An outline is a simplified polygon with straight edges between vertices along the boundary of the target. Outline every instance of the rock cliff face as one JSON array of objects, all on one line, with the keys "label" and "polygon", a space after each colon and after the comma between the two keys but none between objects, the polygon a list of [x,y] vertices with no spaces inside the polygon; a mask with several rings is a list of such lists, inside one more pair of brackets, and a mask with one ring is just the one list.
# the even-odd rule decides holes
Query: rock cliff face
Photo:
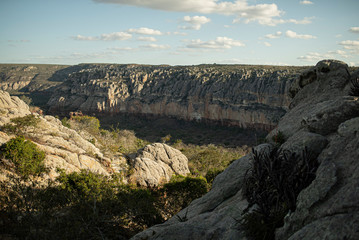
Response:
[{"label": "rock cliff face", "polygon": [[[126,168],[126,159],[117,157],[110,158],[93,144],[84,138],[85,133],[79,133],[62,125],[61,121],[52,116],[47,115],[43,116],[35,114],[39,121],[37,125],[24,130],[24,135],[35,143],[46,155],[45,164],[50,170],[48,177],[53,179],[58,175],[56,171],[57,168],[63,169],[67,172],[77,172],[84,169],[105,175],[109,175],[115,172],[121,172]],[[144,186],[156,186],[161,183],[169,181],[174,174],[180,174],[185,175],[189,173],[188,166],[188,160],[181,152],[165,144],[156,143],[140,149],[135,158],[129,160],[133,168],[133,174],[129,176],[129,180],[136,184]],[[30,114],[29,106],[17,97],[11,97],[7,92],[0,90],[0,145],[8,141],[15,136],[14,134],[3,132],[1,127],[5,124],[10,123],[12,118],[23,117]],[[0,179],[5,177],[0,171]],[[0,158],[0,170],[2,161]]]},{"label": "rock cliff face", "polygon": [[[311,152],[319,164],[314,181],[309,186],[302,190],[297,198],[295,212],[289,212],[284,219],[284,226],[276,230],[276,239],[288,239],[292,240],[307,239],[359,239],[359,144],[359,96],[349,96],[351,84],[350,79],[359,79],[359,70],[350,75],[346,64],[338,61],[330,60],[325,60],[320,62],[314,67],[303,73],[295,82],[291,88],[292,100],[289,111],[280,121],[277,127],[267,137],[268,142],[272,142],[272,136],[277,135],[280,130],[285,137],[285,142],[280,146],[280,150],[300,153],[305,149]],[[154,226],[133,237],[133,239],[246,239],[241,221],[249,205],[243,193],[243,188],[247,177],[246,172],[251,169],[253,158],[251,154],[236,161],[215,178],[211,191],[202,197],[194,201],[174,217],[163,224]],[[274,142],[260,145],[255,148],[258,153],[272,149]]]},{"label": "rock cliff face", "polygon": [[80,110],[87,113],[102,113],[106,114],[127,113],[150,115],[158,115],[175,117],[187,120],[212,121],[244,127],[253,127],[265,129],[272,129],[287,110],[289,99],[286,95],[290,85],[303,68],[295,67],[243,66],[205,65],[181,67],[132,65],[92,65],[92,66],[69,75],[66,81],[57,87],[48,104],[52,112]]}]

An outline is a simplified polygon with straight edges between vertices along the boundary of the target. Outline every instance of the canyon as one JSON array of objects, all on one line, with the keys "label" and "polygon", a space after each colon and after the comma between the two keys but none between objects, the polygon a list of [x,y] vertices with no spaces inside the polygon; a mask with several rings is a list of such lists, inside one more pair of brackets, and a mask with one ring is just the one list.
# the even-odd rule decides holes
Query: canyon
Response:
[{"label": "canyon", "polygon": [[54,114],[67,113],[71,111],[80,111],[87,114],[109,115],[124,114],[132,114],[149,117],[164,116],[192,121],[218,123],[224,125],[228,125],[265,130],[269,131],[275,127],[281,117],[287,112],[290,101],[288,94],[289,87],[292,83],[306,67],[278,66],[224,65],[171,66],[163,65],[158,66],[130,64],[123,65],[115,64],[82,64],[73,66],[39,65],[0,65],[0,90],[36,93],[46,100],[49,113]]}]

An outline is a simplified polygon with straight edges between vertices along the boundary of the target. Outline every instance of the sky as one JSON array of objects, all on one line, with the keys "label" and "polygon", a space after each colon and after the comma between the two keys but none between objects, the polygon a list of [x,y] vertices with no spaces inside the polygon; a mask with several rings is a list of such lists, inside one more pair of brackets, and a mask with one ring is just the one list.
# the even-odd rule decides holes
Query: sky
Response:
[{"label": "sky", "polygon": [[353,0],[181,0],[0,0],[0,63],[64,64],[71,65],[82,63],[157,64],[181,65],[214,64],[299,65],[314,65],[322,59],[337,59],[345,62],[351,66],[359,66],[359,0]]}]

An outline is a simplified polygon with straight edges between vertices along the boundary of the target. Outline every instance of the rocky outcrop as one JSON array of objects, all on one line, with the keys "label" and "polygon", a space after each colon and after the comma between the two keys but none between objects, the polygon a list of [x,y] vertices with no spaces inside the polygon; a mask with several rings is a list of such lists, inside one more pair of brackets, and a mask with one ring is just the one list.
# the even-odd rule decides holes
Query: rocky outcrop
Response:
[{"label": "rocky outcrop", "polygon": [[28,114],[30,114],[29,107],[29,106],[17,97],[9,96],[11,95],[7,92],[0,90],[0,126],[5,124],[9,122],[11,118],[20,117],[22,117]]},{"label": "rocky outcrop", "polygon": [[109,114],[124,113],[169,116],[187,120],[212,121],[225,124],[266,129],[272,129],[287,110],[289,99],[286,95],[290,84],[296,77],[302,68],[297,67],[241,66],[215,65],[183,66],[172,67],[166,66],[120,65],[91,65],[93,66],[71,74],[64,83],[57,87],[48,104],[52,112],[79,110],[88,113],[100,113]]},{"label": "rocky outcrop", "polygon": [[[281,145],[280,149],[300,152],[305,148],[316,158],[319,164],[314,181],[300,193],[297,199],[295,212],[289,212],[284,220],[284,226],[276,230],[276,239],[359,239],[359,190],[359,134],[358,130],[359,122],[359,96],[348,96],[351,83],[349,79],[359,77],[359,71],[349,74],[346,63],[333,60],[324,60],[301,75],[291,88],[293,100],[290,106],[290,111],[282,118],[277,127],[267,136],[267,140],[271,142],[273,136],[280,132],[284,134],[286,141]],[[133,237],[133,239],[246,239],[241,221],[248,207],[248,203],[242,192],[246,177],[247,170],[251,168],[252,155],[248,155],[231,164],[224,172],[217,176],[209,193],[194,201],[174,217],[163,224],[154,226]],[[274,142],[255,147],[257,152],[267,151],[272,148]]]},{"label": "rocky outcrop", "polygon": [[[45,152],[46,156],[45,161],[45,165],[50,169],[49,176],[51,178],[57,177],[56,168],[60,168],[66,170],[67,172],[80,171],[81,169],[85,169],[105,175],[109,175],[111,171],[107,166],[110,166],[111,160],[105,157],[97,147],[80,136],[77,132],[62,125],[61,121],[51,116],[43,116],[35,114],[35,117],[39,119],[39,123],[34,127],[30,127],[23,132],[27,137],[37,144],[38,147]],[[4,124],[9,123],[12,118],[25,116],[31,114],[29,110],[29,106],[17,97],[12,97],[6,92],[0,90],[0,129]],[[11,139],[14,135],[0,131],[0,145]]]},{"label": "rocky outcrop", "polygon": [[131,160],[131,164],[133,169],[133,173],[130,178],[130,182],[134,183],[140,186],[153,187],[157,186],[162,183],[168,182],[173,175],[186,175],[190,173],[188,166],[188,160],[186,156],[182,154],[179,150],[173,148],[165,144],[159,143],[155,143],[150,145],[145,146],[143,149],[139,150],[135,158]]}]

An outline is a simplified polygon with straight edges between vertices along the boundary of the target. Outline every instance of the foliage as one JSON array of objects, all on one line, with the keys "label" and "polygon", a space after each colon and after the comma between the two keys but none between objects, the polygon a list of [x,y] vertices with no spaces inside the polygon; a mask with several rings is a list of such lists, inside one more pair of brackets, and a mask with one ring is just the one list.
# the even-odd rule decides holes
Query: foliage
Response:
[{"label": "foliage", "polygon": [[179,175],[171,178],[171,182],[164,184],[163,189],[159,189],[164,197],[163,199],[165,202],[164,207],[166,212],[170,215],[174,215],[182,209],[186,207],[195,199],[200,197],[208,192],[208,185],[206,179],[202,177],[186,177]]},{"label": "foliage", "polygon": [[272,140],[276,143],[274,144],[281,145],[286,141],[286,139],[284,135],[283,132],[279,131],[275,134],[277,135],[272,136]]},{"label": "foliage", "polygon": [[46,171],[45,164],[44,166],[45,153],[37,148],[35,144],[29,140],[25,140],[24,136],[19,136],[14,138],[0,146],[0,156],[9,160],[14,164],[15,170],[17,173],[26,178],[32,175],[37,176]]},{"label": "foliage", "polygon": [[212,184],[214,180],[217,175],[223,172],[223,170],[218,169],[214,168],[213,169],[209,169],[205,176],[206,179],[209,184]]},{"label": "foliage", "polygon": [[207,172],[212,169],[216,169],[219,171],[224,170],[230,163],[244,155],[245,151],[240,148],[227,148],[219,146],[216,146],[212,144],[208,145],[199,146],[193,145],[177,144],[173,146],[180,150],[188,159],[189,163],[189,167],[192,174],[202,176],[206,176]]},{"label": "foliage", "polygon": [[73,115],[72,120],[81,124],[88,130],[91,132],[89,133],[98,133],[100,127],[100,123],[98,119],[96,117],[88,116],[84,115],[86,116],[74,116]]},{"label": "foliage", "polygon": [[288,151],[279,151],[276,147],[271,151],[263,151],[259,153],[253,150],[253,165],[248,174],[245,186],[244,193],[251,205],[256,205],[259,207],[253,212],[248,214],[244,219],[243,224],[246,230],[247,234],[255,239],[274,239],[274,230],[283,225],[283,218],[289,210],[294,211],[296,207],[296,199],[301,190],[308,186],[314,180],[316,171],[318,164],[316,160],[312,158],[306,148],[301,155]]},{"label": "foliage", "polygon": [[0,214],[6,217],[0,226],[0,235],[4,233],[12,235],[22,239],[127,239],[149,226],[163,222],[163,220],[155,206],[156,194],[147,189],[142,189],[120,184],[117,178],[111,178],[85,171],[68,174],[61,170],[57,182],[51,182],[47,185],[34,181],[28,184],[16,178],[10,178],[11,184],[4,181],[0,183]]},{"label": "foliage", "polygon": [[61,119],[61,122],[63,126],[70,128],[70,125],[68,121],[70,121],[65,117]]},{"label": "foliage", "polygon": [[349,93],[349,95],[354,96],[359,96],[359,78],[352,78],[351,81],[352,84],[351,89]]},{"label": "foliage", "polygon": [[33,128],[37,126],[37,125],[40,121],[40,119],[34,115],[30,114],[23,117],[19,117],[13,118],[11,119],[11,123],[5,124],[6,125],[2,126],[2,130],[9,133],[18,134],[23,134],[28,128],[33,127]]}]

